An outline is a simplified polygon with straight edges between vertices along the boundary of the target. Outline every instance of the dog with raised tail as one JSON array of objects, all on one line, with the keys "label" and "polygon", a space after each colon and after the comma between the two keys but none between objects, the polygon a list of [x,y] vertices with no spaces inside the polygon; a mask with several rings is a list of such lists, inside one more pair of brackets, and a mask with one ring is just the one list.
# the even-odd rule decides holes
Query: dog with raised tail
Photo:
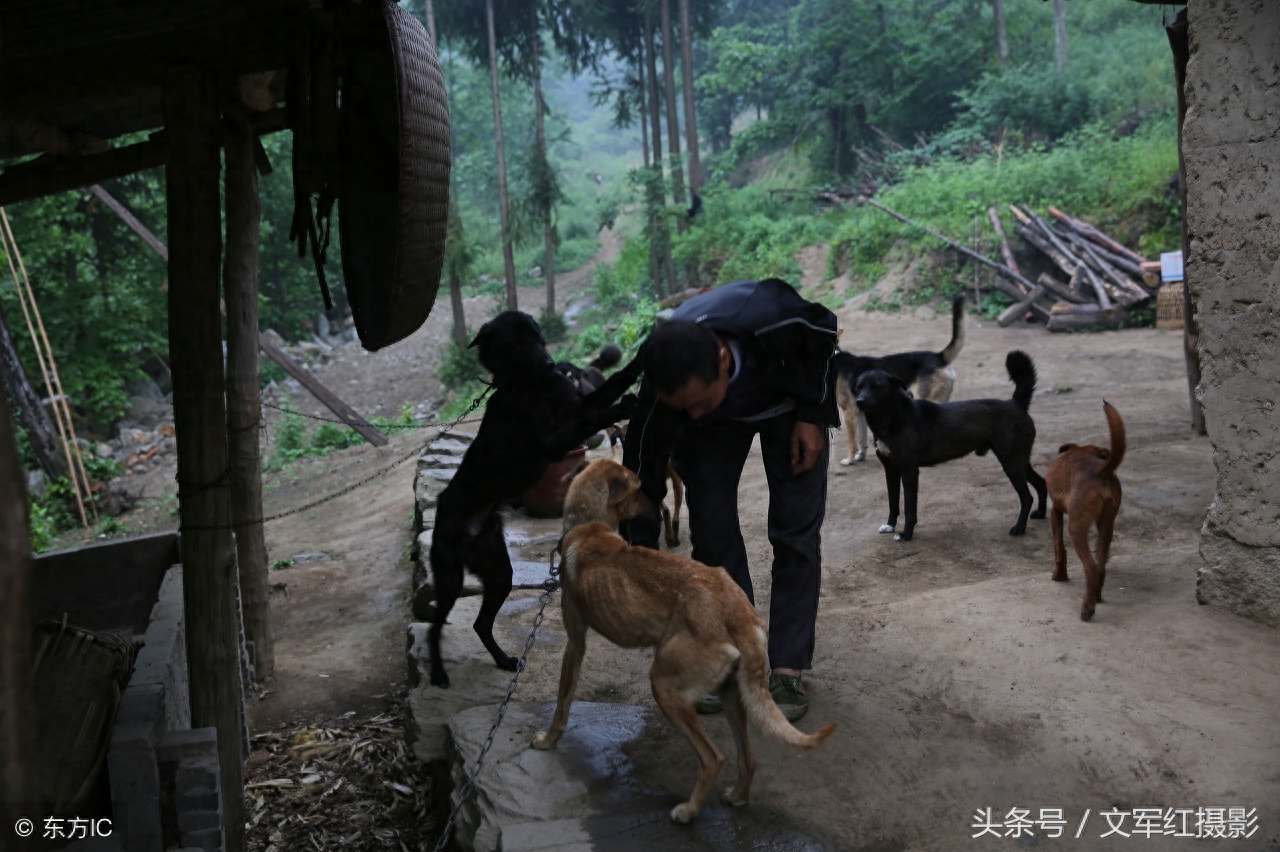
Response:
[{"label": "dog with raised tail", "polygon": [[[877,453],[885,472],[890,511],[887,522],[878,529],[882,533],[893,533],[899,514],[899,491],[905,502],[904,525],[894,540],[911,541],[916,523],[920,469],[957,459],[972,453],[980,456],[994,454],[1020,499],[1020,512],[1009,535],[1023,535],[1029,518],[1046,517],[1046,481],[1031,467],[1030,456],[1037,430],[1028,411],[1036,384],[1036,370],[1030,357],[1016,349],[1006,356],[1006,370],[1015,387],[1011,399],[979,399],[939,404],[909,397],[905,381],[877,369],[861,375],[856,386],[857,405],[864,412],[877,441]],[[1035,489],[1040,504],[1032,513],[1033,500],[1028,483]]]},{"label": "dog with raised tail", "polygon": [[807,750],[817,749],[836,728],[832,722],[810,736],[794,728],[774,702],[767,685],[767,644],[764,624],[740,587],[722,570],[673,553],[629,545],[616,531],[620,522],[653,510],[641,492],[639,477],[611,459],[598,459],[580,470],[570,484],[565,502],[561,573],[563,622],[568,639],[562,663],[557,703],[549,728],[534,738],[535,749],[553,748],[565,730],[583,659],[588,627],[620,647],[656,647],[650,674],[653,696],[666,718],[694,747],[701,769],[691,796],[671,810],[672,821],[686,824],[698,814],[725,760],[700,723],[695,707],[700,696],[716,691],[722,699],[739,754],[737,782],[723,792],[722,801],[733,806],[746,804],[756,767],[747,732],[748,720],[785,744]]},{"label": "dog with raised tail", "polygon": [[[1104,400],[1104,411],[1110,431],[1110,448],[1091,445],[1063,444],[1046,473],[1047,486],[1053,502],[1051,515],[1055,560],[1054,581],[1068,581],[1063,516],[1070,516],[1065,527],[1086,574],[1086,586],[1080,616],[1083,621],[1091,621],[1097,604],[1103,602],[1102,591],[1116,517],[1120,508],[1122,493],[1121,484],[1115,472],[1126,454],[1126,435],[1123,421],[1118,411]],[[1089,530],[1096,525],[1098,535],[1096,560],[1089,547]]]}]

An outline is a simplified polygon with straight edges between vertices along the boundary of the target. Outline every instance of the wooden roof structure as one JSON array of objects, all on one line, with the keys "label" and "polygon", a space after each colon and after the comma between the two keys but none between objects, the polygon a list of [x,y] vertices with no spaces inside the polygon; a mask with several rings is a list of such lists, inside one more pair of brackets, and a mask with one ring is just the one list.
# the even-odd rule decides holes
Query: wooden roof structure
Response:
[{"label": "wooden roof structure", "polygon": [[[245,607],[245,630],[252,638],[250,597],[257,597],[259,640],[270,644],[259,454],[257,267],[260,212],[256,174],[263,161],[257,136],[289,127],[329,156],[341,147],[332,48],[338,42],[372,67],[400,72],[381,101],[399,110],[400,138],[376,140],[403,160],[415,154],[413,134],[434,146],[429,157],[419,155],[417,185],[400,187],[399,219],[415,223],[411,238],[443,240],[448,181],[448,124],[439,65],[424,28],[390,0],[6,0],[0,7],[0,205],[32,199],[162,166],[166,169],[170,352],[178,455],[179,505],[192,727],[217,727],[222,780],[225,850],[243,849],[242,742],[244,723],[237,616],[237,563]],[[23,731],[29,729],[26,590],[29,556],[0,546],[0,761],[0,812],[7,793],[24,790]],[[395,272],[397,290],[379,299],[416,299],[422,322],[434,299],[440,259],[413,242]],[[23,485],[4,412],[0,415],[0,521],[24,520]],[[309,170],[294,168],[310,218],[310,196],[321,188]],[[401,58],[406,41],[431,80],[406,74]],[[418,327],[401,324],[376,342],[384,346]],[[430,113],[410,134],[405,119]],[[225,371],[222,312],[226,308]],[[384,278],[385,264],[369,277]]]},{"label": "wooden roof structure", "polygon": [[[303,13],[295,0],[172,0],[7,0],[0,8],[0,159],[43,154],[38,161],[4,169],[0,202],[9,203],[165,164],[163,134],[145,142],[121,147],[112,143],[124,135],[162,130],[164,123],[163,97],[165,73],[179,64],[209,69],[232,85],[246,75],[287,70],[294,58],[296,27]],[[275,117],[273,130],[284,127],[283,114]]]}]

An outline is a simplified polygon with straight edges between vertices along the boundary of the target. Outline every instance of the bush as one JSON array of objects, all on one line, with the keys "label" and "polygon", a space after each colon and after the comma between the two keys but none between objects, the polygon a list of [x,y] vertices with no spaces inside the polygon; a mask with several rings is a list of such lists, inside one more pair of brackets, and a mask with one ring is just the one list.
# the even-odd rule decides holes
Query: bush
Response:
[{"label": "bush", "polygon": [[479,361],[477,348],[461,347],[451,339],[445,348],[439,375],[440,380],[447,388],[456,389],[481,378],[487,373]]}]

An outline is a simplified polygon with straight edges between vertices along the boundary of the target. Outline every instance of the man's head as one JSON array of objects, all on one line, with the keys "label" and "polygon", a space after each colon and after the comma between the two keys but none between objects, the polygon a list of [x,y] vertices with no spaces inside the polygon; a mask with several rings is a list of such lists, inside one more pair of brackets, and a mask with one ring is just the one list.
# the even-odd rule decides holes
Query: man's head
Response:
[{"label": "man's head", "polygon": [[728,348],[709,328],[688,320],[670,320],[656,327],[644,345],[643,365],[646,376],[653,385],[660,400],[667,406],[683,411],[695,420],[716,409],[723,400],[728,387],[733,360]]}]

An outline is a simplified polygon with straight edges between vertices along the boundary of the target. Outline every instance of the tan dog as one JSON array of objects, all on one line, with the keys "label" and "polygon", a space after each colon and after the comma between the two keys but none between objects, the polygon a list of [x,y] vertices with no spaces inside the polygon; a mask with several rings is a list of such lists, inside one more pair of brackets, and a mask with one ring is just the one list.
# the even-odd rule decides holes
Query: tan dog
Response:
[{"label": "tan dog", "polygon": [[636,474],[615,462],[602,458],[589,464],[571,482],[565,502],[562,578],[562,610],[568,641],[563,659],[556,709],[549,729],[534,737],[534,748],[551,749],[564,733],[581,666],[589,626],[620,647],[656,647],[650,675],[653,695],[664,715],[691,743],[700,761],[700,775],[689,799],[670,811],[673,822],[688,823],[699,811],[726,759],[701,726],[695,707],[699,697],[717,690],[723,701],[739,752],[738,781],[721,796],[728,805],[746,804],[756,766],[746,728],[748,718],[779,741],[807,750],[816,749],[835,729],[834,722],[809,736],[791,726],[774,702],[767,687],[767,652],[765,628],[750,601],[724,570],[679,555],[629,545],[615,532],[619,523],[649,509]]},{"label": "tan dog", "polygon": [[[1067,581],[1066,554],[1063,536],[1063,513],[1070,516],[1067,526],[1074,548],[1084,566],[1086,586],[1080,617],[1087,622],[1093,617],[1096,604],[1103,602],[1102,593],[1115,519],[1120,507],[1122,495],[1121,485],[1115,473],[1125,454],[1126,439],[1123,421],[1117,410],[1104,400],[1104,410],[1110,429],[1110,449],[1091,445],[1064,444],[1046,474],[1046,483],[1053,502],[1051,517],[1054,543],[1055,567],[1052,580]],[[1089,529],[1096,524],[1099,533],[1096,562],[1089,548]]]},{"label": "tan dog", "polygon": [[[684,484],[672,461],[668,458],[666,475],[671,484],[672,497],[674,506],[673,510],[669,508],[664,500],[659,507],[663,528],[665,541],[669,547],[674,548],[680,544],[679,530],[681,509],[684,497]],[[622,443],[625,438],[628,424],[625,423],[611,428],[610,435],[611,455],[615,461],[621,461]]]}]

